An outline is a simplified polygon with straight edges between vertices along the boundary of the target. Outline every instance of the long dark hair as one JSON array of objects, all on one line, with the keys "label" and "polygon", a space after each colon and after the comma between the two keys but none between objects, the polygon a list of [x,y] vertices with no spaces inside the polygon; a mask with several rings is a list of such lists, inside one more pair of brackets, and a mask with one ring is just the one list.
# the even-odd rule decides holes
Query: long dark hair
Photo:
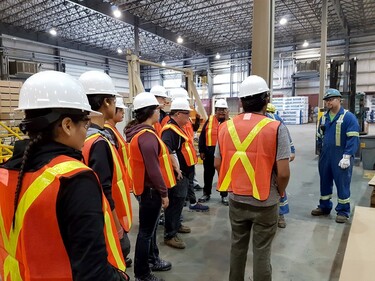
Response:
[{"label": "long dark hair", "polygon": [[136,110],[135,111],[135,119],[131,120],[126,126],[124,130],[126,130],[138,124],[140,124],[147,120],[149,118],[154,114],[155,109],[159,108],[158,107],[157,105],[151,105],[153,106],[149,106]]},{"label": "long dark hair", "polygon": [[26,168],[28,163],[28,159],[32,156],[35,151],[35,148],[39,145],[45,144],[52,141],[56,136],[56,132],[55,128],[60,125],[63,119],[67,117],[71,118],[74,123],[77,123],[87,118],[88,112],[82,112],[81,110],[69,109],[36,109],[34,110],[26,110],[24,119],[20,125],[21,130],[29,136],[29,141],[24,151],[24,152],[16,186],[14,202],[13,221],[13,229],[15,225],[16,213],[19,199],[22,187],[22,184]]}]

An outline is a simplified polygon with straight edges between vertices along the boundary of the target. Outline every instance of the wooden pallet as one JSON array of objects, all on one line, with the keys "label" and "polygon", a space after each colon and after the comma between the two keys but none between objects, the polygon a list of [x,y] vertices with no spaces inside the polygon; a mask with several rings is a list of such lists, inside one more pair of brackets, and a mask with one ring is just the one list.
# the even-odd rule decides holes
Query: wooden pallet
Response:
[{"label": "wooden pallet", "polygon": [[19,111],[13,110],[18,107],[19,95],[20,89],[22,85],[22,82],[14,81],[0,81],[0,120],[9,126],[17,126],[23,117],[23,113]]}]

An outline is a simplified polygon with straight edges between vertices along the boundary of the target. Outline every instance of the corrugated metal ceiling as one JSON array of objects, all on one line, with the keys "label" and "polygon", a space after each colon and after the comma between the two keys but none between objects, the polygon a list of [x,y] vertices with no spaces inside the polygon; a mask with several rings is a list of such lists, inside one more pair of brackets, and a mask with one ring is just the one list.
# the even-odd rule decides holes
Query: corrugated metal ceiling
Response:
[{"label": "corrugated metal ceiling", "polygon": [[[118,48],[135,51],[134,26],[139,26],[139,49],[143,58],[156,61],[176,59],[184,57],[198,57],[203,55],[250,49],[253,6],[252,0],[115,0],[110,2],[105,0],[78,0],[74,1],[60,0],[1,0],[0,5],[0,32],[54,44],[116,56]],[[321,10],[322,0],[275,0],[275,46],[296,45],[302,44],[303,40],[319,41],[321,28]],[[328,0],[328,39],[344,39],[348,33],[352,36],[375,35],[375,0]],[[123,13],[122,19],[115,19],[111,12],[115,4]],[[58,30],[58,36],[52,39],[48,32],[52,26]],[[281,26],[278,22],[283,16],[288,19],[287,25]],[[184,37],[184,44],[179,44],[175,41],[178,35]]]}]

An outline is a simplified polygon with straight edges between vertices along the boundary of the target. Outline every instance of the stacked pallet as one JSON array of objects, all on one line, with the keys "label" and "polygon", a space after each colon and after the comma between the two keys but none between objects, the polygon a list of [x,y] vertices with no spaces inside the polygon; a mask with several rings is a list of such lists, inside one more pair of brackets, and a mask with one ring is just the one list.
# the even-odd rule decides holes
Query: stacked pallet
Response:
[{"label": "stacked pallet", "polygon": [[281,98],[276,98],[272,99],[272,103],[274,104],[277,110],[278,115],[282,118],[287,125],[294,124],[303,124],[308,123],[308,116],[309,112],[308,97],[283,97]]},{"label": "stacked pallet", "polygon": [[0,81],[0,121],[4,122],[7,126],[17,126],[23,117],[23,113],[19,111],[13,110],[18,107],[19,94],[21,86],[22,86],[22,82],[6,81]]}]

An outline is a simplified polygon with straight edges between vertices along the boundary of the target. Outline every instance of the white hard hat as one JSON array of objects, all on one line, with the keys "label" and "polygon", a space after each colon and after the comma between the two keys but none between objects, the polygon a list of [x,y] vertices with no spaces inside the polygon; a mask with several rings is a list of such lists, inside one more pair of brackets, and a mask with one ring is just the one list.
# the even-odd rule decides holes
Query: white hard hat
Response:
[{"label": "white hard hat", "polygon": [[171,103],[170,110],[185,110],[192,111],[192,109],[190,108],[188,100],[185,98],[178,97],[174,99],[173,99]]},{"label": "white hard hat", "polygon": [[227,110],[228,106],[228,105],[225,99],[218,99],[215,103],[215,108],[226,108]]},{"label": "white hard hat", "polygon": [[159,97],[168,98],[167,91],[163,86],[158,85],[151,87],[150,93],[154,94],[154,96]]},{"label": "white hard hat", "polygon": [[101,115],[101,113],[92,110],[82,85],[74,78],[68,74],[56,71],[43,71],[33,75],[26,80],[21,88],[19,96],[19,105],[16,110],[46,109],[49,108],[57,108],[76,109],[84,111],[91,112],[91,115]]},{"label": "white hard hat", "polygon": [[184,98],[188,100],[190,100],[190,98],[187,91],[183,88],[179,87],[180,88],[175,88],[170,91],[171,97],[172,99],[179,98]]},{"label": "white hard hat", "polygon": [[122,97],[116,97],[116,103],[115,107],[118,108],[126,109],[127,108],[124,104],[123,99]]},{"label": "white hard hat", "polygon": [[134,110],[136,110],[150,106],[156,105],[154,106],[159,106],[159,104],[155,96],[147,92],[141,92],[133,99]]},{"label": "white hard hat", "polygon": [[240,89],[238,97],[243,97],[252,96],[263,93],[263,92],[267,92],[270,90],[269,89],[266,82],[262,77],[255,75],[249,75],[241,84]]},{"label": "white hard hat", "polygon": [[79,79],[83,86],[87,95],[109,95],[121,97],[121,95],[119,95],[115,89],[113,82],[110,76],[103,72],[99,71],[87,71],[80,76]]}]

